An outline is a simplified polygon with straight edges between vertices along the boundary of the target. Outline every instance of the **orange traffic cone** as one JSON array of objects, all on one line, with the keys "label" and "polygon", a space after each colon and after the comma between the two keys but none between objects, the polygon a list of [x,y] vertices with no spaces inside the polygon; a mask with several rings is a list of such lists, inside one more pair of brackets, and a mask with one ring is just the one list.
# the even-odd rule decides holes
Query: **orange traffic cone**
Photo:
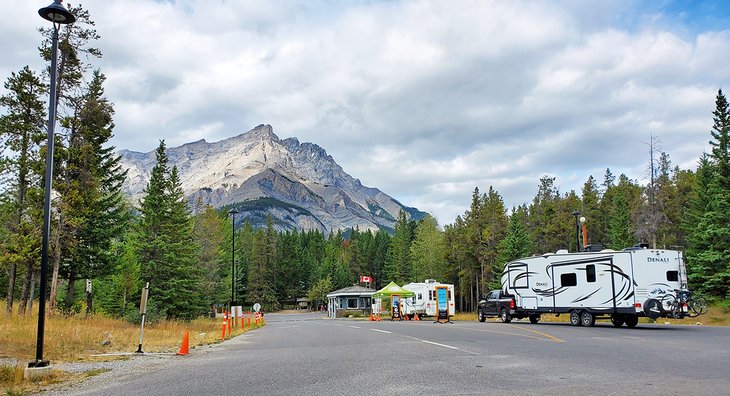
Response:
[{"label": "orange traffic cone", "polygon": [[403,316],[403,320],[407,321],[409,320],[409,316],[408,314],[404,314]]},{"label": "orange traffic cone", "polygon": [[379,321],[377,322],[381,321],[381,316],[379,312],[376,317],[376,321]]},{"label": "orange traffic cone", "polygon": [[375,321],[373,314],[371,312],[369,319],[369,321]]},{"label": "orange traffic cone", "polygon": [[412,320],[416,321],[420,321],[420,319],[417,313],[414,314],[414,319]]},{"label": "orange traffic cone", "polygon": [[189,331],[186,331],[186,332],[183,338],[182,344],[179,351],[176,355],[185,355],[189,354]]}]

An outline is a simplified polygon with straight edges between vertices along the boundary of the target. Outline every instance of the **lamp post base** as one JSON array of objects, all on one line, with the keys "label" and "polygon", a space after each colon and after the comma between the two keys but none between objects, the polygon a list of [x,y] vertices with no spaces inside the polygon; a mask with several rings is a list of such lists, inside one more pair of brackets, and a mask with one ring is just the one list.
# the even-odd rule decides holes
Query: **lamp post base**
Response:
[{"label": "lamp post base", "polygon": [[35,361],[28,364],[30,365],[24,369],[24,379],[31,380],[45,378],[51,375],[51,367],[48,361]]}]

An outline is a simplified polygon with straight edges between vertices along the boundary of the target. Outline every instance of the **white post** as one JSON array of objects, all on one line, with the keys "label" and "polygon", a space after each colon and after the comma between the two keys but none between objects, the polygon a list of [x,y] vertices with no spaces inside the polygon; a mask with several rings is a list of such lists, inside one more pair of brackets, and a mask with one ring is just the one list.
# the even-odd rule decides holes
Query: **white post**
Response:
[{"label": "white post", "polygon": [[140,305],[141,321],[140,336],[137,353],[143,353],[142,349],[143,337],[144,323],[145,325],[146,307],[149,290],[149,282],[147,282],[145,287],[142,292],[141,300]]}]

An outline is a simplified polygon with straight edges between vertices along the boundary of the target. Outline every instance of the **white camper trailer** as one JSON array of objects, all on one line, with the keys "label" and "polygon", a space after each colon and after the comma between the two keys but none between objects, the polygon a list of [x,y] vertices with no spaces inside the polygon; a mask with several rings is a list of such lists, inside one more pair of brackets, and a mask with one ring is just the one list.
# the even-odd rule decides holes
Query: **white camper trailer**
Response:
[{"label": "white camper trailer", "polygon": [[618,251],[608,250],[571,253],[565,251],[520,259],[506,264],[501,279],[501,294],[515,301],[505,314],[517,318],[529,317],[536,324],[540,314],[546,313],[569,314],[572,325],[592,326],[597,318],[610,318],[615,326],[619,327],[625,323],[628,327],[635,327],[640,316],[655,318],[669,315],[667,308],[662,305],[668,295],[672,295],[677,289],[686,290],[687,278],[682,253],[678,251],[646,248],[642,246]]},{"label": "white camper trailer", "polygon": [[405,314],[410,315],[418,314],[420,316],[436,316],[436,286],[448,287],[448,292],[449,316],[455,315],[454,293],[454,285],[450,284],[442,284],[433,279],[427,279],[422,283],[410,283],[403,286],[404,289],[414,292],[415,296],[404,300],[404,306],[403,310]]}]

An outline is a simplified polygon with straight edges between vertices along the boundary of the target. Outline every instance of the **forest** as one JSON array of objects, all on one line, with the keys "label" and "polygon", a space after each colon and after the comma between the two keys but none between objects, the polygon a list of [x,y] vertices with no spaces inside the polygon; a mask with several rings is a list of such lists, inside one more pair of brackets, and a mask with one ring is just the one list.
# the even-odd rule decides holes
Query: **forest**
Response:
[{"label": "forest", "polygon": [[[730,297],[730,117],[724,93],[718,89],[714,111],[708,110],[708,135],[711,151],[698,157],[696,170],[673,166],[669,154],[652,148],[647,162],[651,177],[645,185],[607,169],[603,175],[587,175],[581,191],[558,191],[555,178],[547,175],[536,181],[536,193],[531,202],[508,209],[496,186],[473,190],[470,207],[450,224],[441,225],[431,216],[416,222],[401,211],[394,231],[343,230],[325,235],[317,231],[278,231],[269,217],[264,227],[255,228],[249,223],[237,223],[227,207],[215,209],[198,202],[191,207],[182,190],[177,169],[168,167],[164,140],[156,150],[156,164],[142,200],[128,203],[121,189],[126,176],[112,146],[114,106],[104,93],[105,75],[92,63],[103,55],[93,44],[98,37],[89,13],[78,5],[71,8],[78,21],[61,29],[57,95],[60,130],[55,140],[54,186],[49,263],[51,274],[48,296],[37,296],[40,261],[46,126],[47,70],[39,72],[25,67],[7,77],[0,103],[0,286],[5,292],[5,313],[24,315],[39,297],[48,299],[52,313],[77,314],[98,312],[135,321],[142,286],[150,282],[149,318],[191,319],[232,301],[249,306],[258,301],[267,311],[292,306],[300,296],[322,302],[327,292],[356,283],[361,275],[373,276],[377,288],[394,281],[400,284],[432,278],[455,285],[457,310],[473,311],[480,295],[497,285],[504,263],[517,258],[579,247],[576,232],[577,213],[585,217],[590,243],[617,250],[638,244],[684,250],[690,288],[725,304]],[[50,59],[49,29],[41,29],[40,57]]]}]

